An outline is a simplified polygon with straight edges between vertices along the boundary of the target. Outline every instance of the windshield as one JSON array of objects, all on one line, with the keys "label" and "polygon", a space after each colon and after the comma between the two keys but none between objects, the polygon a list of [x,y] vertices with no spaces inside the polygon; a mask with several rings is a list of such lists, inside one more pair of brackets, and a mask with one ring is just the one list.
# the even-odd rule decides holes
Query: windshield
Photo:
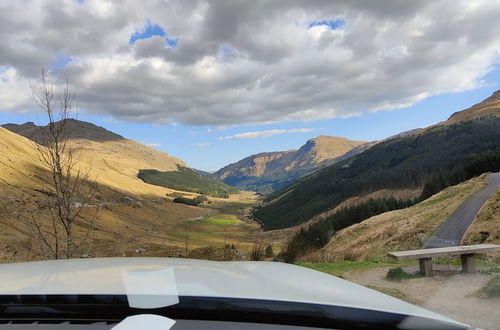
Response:
[{"label": "windshield", "polygon": [[254,1],[166,1],[42,0],[38,1],[2,1],[0,9],[0,179],[0,324],[70,322],[110,328],[131,316],[128,322],[163,322],[161,318],[140,319],[145,314],[174,320],[160,327],[183,327],[224,326],[224,322],[266,326],[335,328],[497,328],[500,323],[500,38],[500,4],[493,1]]}]

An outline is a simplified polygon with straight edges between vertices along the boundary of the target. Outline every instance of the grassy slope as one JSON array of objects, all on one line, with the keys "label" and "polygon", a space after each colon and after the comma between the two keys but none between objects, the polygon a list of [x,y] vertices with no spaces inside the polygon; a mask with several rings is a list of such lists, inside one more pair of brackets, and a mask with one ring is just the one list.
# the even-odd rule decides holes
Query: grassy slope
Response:
[{"label": "grassy slope", "polygon": [[[103,187],[107,187],[106,194],[114,198],[121,194],[128,194],[147,197],[160,197],[165,196],[166,189],[146,184],[136,177],[137,171],[141,168],[148,167],[168,170],[176,167],[178,163],[176,159],[130,140],[99,142],[84,140],[72,140],[71,145],[77,152],[77,156],[83,169],[89,172],[89,178],[96,181]],[[0,127],[0,146],[2,151],[0,155],[0,192],[5,196],[10,196],[26,194],[32,194],[33,188],[42,188],[48,177],[46,170],[41,167],[34,142]],[[116,194],[110,193],[115,190]]]},{"label": "grassy slope", "polygon": [[349,197],[365,194],[382,189],[396,189],[421,187],[427,178],[444,170],[451,170],[458,166],[470,155],[487,151],[500,152],[500,146],[497,142],[500,138],[500,118],[488,118],[455,125],[433,127],[421,134],[383,142],[356,156],[318,171],[270,197],[270,202],[255,212],[256,217],[263,222],[265,229],[273,229],[291,226],[304,222],[316,215],[333,208]]},{"label": "grassy slope", "polygon": [[239,251],[243,251],[249,253],[254,242],[253,235],[260,227],[256,224],[252,224],[246,223],[236,218],[236,216],[227,214],[217,214],[212,216],[207,216],[199,220],[190,221],[181,223],[174,226],[170,229],[168,235],[171,239],[181,243],[181,245],[185,244],[186,236],[188,240],[189,249],[211,246],[222,248],[226,244],[234,244]]},{"label": "grassy slope", "polygon": [[41,175],[44,169],[38,168],[38,158],[33,143],[27,139],[0,127],[0,195],[4,198],[21,194],[21,193],[34,185],[33,179],[45,179]]},{"label": "grassy slope", "polygon": [[422,243],[429,237],[448,216],[472,194],[486,185],[484,175],[479,178],[475,178],[456,186],[450,187],[422,202],[406,209],[388,212],[371,218],[337,232],[326,246],[319,251],[305,258],[309,260],[325,261],[338,260],[363,260],[371,258],[385,258],[387,252],[401,250],[417,249],[422,247]]},{"label": "grassy slope", "polygon": [[[101,213],[94,225],[87,243],[82,246],[79,253],[84,253],[88,248],[91,256],[135,256],[134,250],[144,246],[148,248],[162,248],[162,253],[171,252],[177,244],[169,240],[167,233],[170,227],[190,218],[206,216],[211,210],[185,206],[162,200],[154,202],[146,202],[126,204],[119,204],[107,206],[101,209]],[[16,220],[17,216],[30,215],[19,211],[20,207],[30,208],[35,204],[29,202],[25,205],[0,213],[0,262],[36,260],[41,258],[38,242],[34,239],[30,239],[25,226]],[[75,229],[75,237],[77,242],[85,234],[95,210],[89,208],[84,211],[83,220],[79,220]],[[33,214],[42,222],[49,219],[46,210],[39,210]]]},{"label": "grassy slope", "polygon": [[481,210],[476,220],[466,233],[464,243],[468,245],[473,244],[478,244],[487,243],[500,245],[500,189],[486,203]]},{"label": "grassy slope", "polygon": [[95,178],[99,182],[107,186],[127,194],[138,196],[149,197],[163,197],[167,191],[165,188],[150,185],[145,183],[136,176],[141,168],[151,168],[163,171],[168,171],[175,170],[178,165],[184,166],[183,162],[175,158],[131,140],[106,141],[102,142],[83,140],[71,140],[71,146],[78,151],[80,160],[86,167],[91,169],[91,178]]},{"label": "grassy slope", "polygon": [[[97,179],[101,189],[99,193],[106,205],[101,210],[101,215],[92,234],[90,254],[94,256],[109,256],[138,255],[133,251],[144,245],[147,249],[146,255],[162,256],[183,254],[183,243],[174,235],[169,235],[170,228],[189,219],[206,216],[215,212],[214,210],[177,204],[164,199],[165,193],[171,191],[162,187],[146,184],[136,177],[137,170],[142,167],[154,167],[165,170],[177,167],[175,162],[163,162],[173,160],[166,155],[132,141],[93,142],[85,140],[73,140],[72,145],[79,150],[80,158],[84,168],[91,166],[90,176]],[[30,216],[31,212],[40,220],[48,219],[47,211],[40,206],[40,201],[44,201],[44,196],[33,189],[43,188],[45,180],[50,177],[47,171],[39,167],[35,146],[32,141],[0,127],[0,205],[0,262],[17,261],[40,259],[38,242],[30,240],[26,227],[16,220],[18,216]],[[224,200],[225,203],[252,203],[255,195],[244,192]],[[87,214],[82,223],[78,224],[76,229],[77,235],[83,235],[88,225],[87,220],[94,209],[86,209]],[[236,226],[233,231],[237,237],[244,237],[237,231],[248,232],[245,226]],[[134,202],[123,202],[124,195],[133,196]],[[214,205],[220,205],[220,201],[215,198]],[[208,239],[214,243],[218,240]],[[219,236],[218,243],[222,242]]]}]

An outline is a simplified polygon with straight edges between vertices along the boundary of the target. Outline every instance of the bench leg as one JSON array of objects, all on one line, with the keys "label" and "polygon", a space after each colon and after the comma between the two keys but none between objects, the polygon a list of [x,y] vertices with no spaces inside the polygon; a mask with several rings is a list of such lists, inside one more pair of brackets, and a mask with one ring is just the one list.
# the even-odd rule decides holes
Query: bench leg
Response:
[{"label": "bench leg", "polygon": [[461,257],[462,267],[463,273],[475,274],[476,272],[475,259],[475,254],[462,254]]},{"label": "bench leg", "polygon": [[428,277],[432,277],[433,275],[432,263],[432,259],[430,258],[421,258],[420,260],[419,258],[420,273],[424,276]]}]

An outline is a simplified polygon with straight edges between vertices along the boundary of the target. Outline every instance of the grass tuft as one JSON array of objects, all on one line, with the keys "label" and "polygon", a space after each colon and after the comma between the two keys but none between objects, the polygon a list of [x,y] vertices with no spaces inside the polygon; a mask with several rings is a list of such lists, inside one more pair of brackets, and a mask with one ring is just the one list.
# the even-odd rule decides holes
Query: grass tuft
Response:
[{"label": "grass tuft", "polygon": [[393,268],[389,270],[386,276],[386,279],[396,281],[400,281],[404,279],[410,279],[419,277],[422,275],[408,273],[404,271],[401,267],[396,267],[398,268]]}]

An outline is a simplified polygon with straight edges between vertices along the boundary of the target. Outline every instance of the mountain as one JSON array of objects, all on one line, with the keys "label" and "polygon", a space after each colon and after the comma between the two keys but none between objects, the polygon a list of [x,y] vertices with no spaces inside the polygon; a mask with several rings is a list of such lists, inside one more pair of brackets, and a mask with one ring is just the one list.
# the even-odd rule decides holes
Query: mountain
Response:
[{"label": "mountain", "polygon": [[500,89],[492,94],[492,96],[477,104],[468,109],[460,111],[453,113],[450,117],[445,123],[450,124],[457,123],[461,121],[464,121],[482,117],[486,117],[491,116],[496,117],[500,117]]},{"label": "mountain", "polygon": [[[451,117],[449,121],[405,136],[388,139],[373,146],[360,154],[319,170],[288,187],[269,196],[265,204],[255,210],[254,215],[262,224],[265,229],[274,229],[283,228],[306,222],[313,217],[332,209],[349,198],[368,195],[383,189],[395,190],[406,189],[421,190],[427,181],[439,175],[442,180],[474,158],[500,154],[500,122],[498,96],[498,91],[492,97],[469,109]],[[471,118],[472,120],[462,121],[457,118]]]},{"label": "mountain", "polygon": [[[86,168],[90,168],[101,184],[131,194],[149,194],[154,190],[156,195],[162,190],[165,195],[165,188],[210,194],[216,197],[225,197],[238,191],[212,178],[207,178],[195,172],[184,162],[167,154],[141,144],[135,141],[127,139],[102,127],[86,122],[68,118],[64,123],[70,148],[77,152],[80,161]],[[21,125],[11,124],[1,125],[6,129],[23,136],[39,144],[44,144],[43,131],[49,129],[46,125],[40,127],[30,122]],[[139,177],[140,172],[144,174]],[[144,186],[149,186],[145,190]]]},{"label": "mountain", "polygon": [[[104,128],[91,123],[72,119],[65,119],[65,125],[66,133],[68,139],[82,139],[99,142],[125,140],[123,137]],[[42,132],[48,130],[48,126],[37,126],[32,122],[28,122],[20,125],[10,123],[2,125],[5,128],[40,144],[44,144]]]},{"label": "mountain", "polygon": [[[189,167],[183,161],[132,140],[126,139],[101,127],[86,122],[70,119],[66,123],[66,130],[68,138],[69,147],[75,151],[82,166],[90,171],[90,177],[95,178],[101,184],[126,194],[141,195],[165,195],[165,189],[148,185],[137,177],[139,170],[144,169],[155,169],[161,171],[176,171],[178,166]],[[41,131],[48,128],[45,126],[39,127],[30,122],[21,125],[7,124],[2,126],[13,132],[24,136],[36,142],[42,143]]]},{"label": "mountain", "polygon": [[[95,179],[98,189],[94,203],[82,209],[82,218],[77,221],[74,228],[77,242],[89,229],[89,221],[98,215],[90,233],[88,244],[84,244],[80,250],[97,257],[114,256],[137,256],[137,249],[143,247],[148,249],[149,255],[161,256],[178,256],[185,248],[177,248],[175,238],[169,229],[175,224],[195,218],[200,218],[211,213],[210,209],[189,206],[178,203],[173,203],[164,195],[171,190],[145,183],[137,177],[137,172],[126,170],[127,174],[109,168],[118,164],[111,162],[113,155],[125,161],[124,167],[128,164],[135,167],[152,166],[146,162],[138,165],[134,159],[128,159],[122,148],[110,155],[103,151],[105,160],[108,164],[96,160],[92,161],[80,155],[81,168],[89,168],[90,179]],[[43,167],[39,159],[38,148],[44,148],[26,138],[0,126],[0,262],[13,262],[46,259],[46,255],[41,252],[41,242],[36,239],[24,221],[33,217],[40,223],[51,224],[50,212],[47,206],[48,201],[47,186],[51,177],[47,169]],[[91,144],[92,150],[85,150],[84,154],[98,160],[101,150],[98,144]],[[131,148],[135,145],[121,141],[122,145]],[[89,143],[94,141],[80,139],[77,143]],[[112,148],[105,143],[103,147]],[[100,206],[95,209],[92,205]]]},{"label": "mountain", "polygon": [[247,157],[235,163],[225,166],[212,175],[228,184],[243,189],[252,190],[263,192],[274,190],[285,186],[297,180],[301,177],[317,169],[334,163],[343,159],[347,152],[353,155],[363,151],[370,146],[366,142],[360,141],[352,141],[345,138],[326,136],[322,135],[307,141],[306,144],[297,150],[284,151],[261,153]]}]

